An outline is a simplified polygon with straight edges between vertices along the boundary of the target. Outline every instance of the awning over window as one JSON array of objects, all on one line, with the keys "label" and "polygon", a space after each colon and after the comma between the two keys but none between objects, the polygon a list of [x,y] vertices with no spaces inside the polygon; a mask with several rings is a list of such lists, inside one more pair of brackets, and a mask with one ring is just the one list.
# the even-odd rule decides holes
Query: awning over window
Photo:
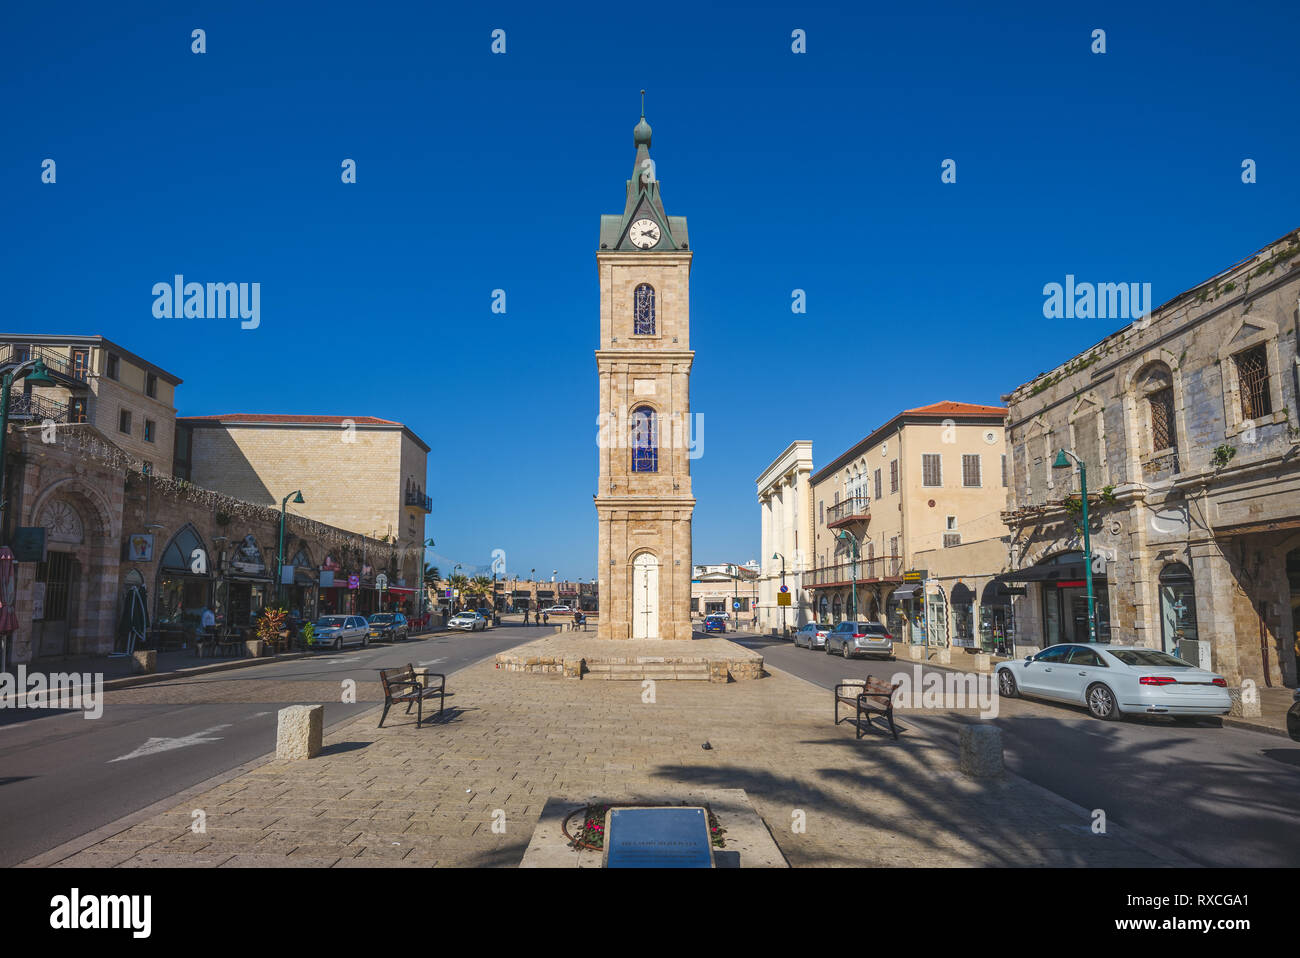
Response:
[{"label": "awning over window", "polygon": [[919,594],[922,588],[918,585],[906,585],[896,588],[890,596],[890,601],[901,601],[916,598]]},{"label": "awning over window", "polygon": [[1085,578],[1086,572],[1084,563],[1062,563],[1060,564],[1040,564],[1021,570],[1004,573],[995,577],[993,581],[1022,583],[1029,582],[1049,582],[1079,580]]}]

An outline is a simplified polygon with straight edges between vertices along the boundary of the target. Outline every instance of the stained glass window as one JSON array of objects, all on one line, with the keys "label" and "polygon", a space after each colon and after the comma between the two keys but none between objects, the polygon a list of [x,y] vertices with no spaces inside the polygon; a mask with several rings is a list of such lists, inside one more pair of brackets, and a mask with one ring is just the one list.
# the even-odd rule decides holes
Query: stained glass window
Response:
[{"label": "stained glass window", "polygon": [[657,425],[654,411],[646,407],[641,407],[633,411],[631,422],[632,472],[657,472]]},{"label": "stained glass window", "polygon": [[655,302],[655,291],[649,284],[641,284],[635,289],[634,300],[634,335],[655,335],[656,331]]}]

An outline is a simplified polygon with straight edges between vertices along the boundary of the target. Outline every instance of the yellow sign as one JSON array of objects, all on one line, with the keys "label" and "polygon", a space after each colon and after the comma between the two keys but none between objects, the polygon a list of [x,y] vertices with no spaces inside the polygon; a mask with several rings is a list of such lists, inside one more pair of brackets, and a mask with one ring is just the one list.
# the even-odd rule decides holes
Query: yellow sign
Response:
[{"label": "yellow sign", "polygon": [[791,592],[777,593],[777,602],[778,606],[792,606],[791,597]]}]

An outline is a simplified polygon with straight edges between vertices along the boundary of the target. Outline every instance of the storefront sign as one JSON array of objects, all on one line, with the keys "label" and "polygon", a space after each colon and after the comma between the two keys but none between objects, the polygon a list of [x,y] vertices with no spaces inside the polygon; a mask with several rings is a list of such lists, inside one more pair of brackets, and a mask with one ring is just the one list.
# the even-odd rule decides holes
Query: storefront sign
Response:
[{"label": "storefront sign", "polygon": [[923,569],[921,570],[905,570],[903,574],[903,581],[921,583],[929,577],[928,570]]},{"label": "storefront sign", "polygon": [[248,534],[235,549],[229,564],[229,569],[233,572],[251,576],[261,576],[266,574],[266,566],[255,538],[252,534]]},{"label": "storefront sign", "polygon": [[348,588],[354,590],[359,588],[360,584],[360,577],[356,575],[350,575],[348,578]]},{"label": "storefront sign", "polygon": [[154,538],[152,534],[131,534],[127,540],[127,560],[135,562],[153,562]]},{"label": "storefront sign", "polygon": [[322,568],[320,572],[320,587],[323,589],[334,587],[334,571]]}]

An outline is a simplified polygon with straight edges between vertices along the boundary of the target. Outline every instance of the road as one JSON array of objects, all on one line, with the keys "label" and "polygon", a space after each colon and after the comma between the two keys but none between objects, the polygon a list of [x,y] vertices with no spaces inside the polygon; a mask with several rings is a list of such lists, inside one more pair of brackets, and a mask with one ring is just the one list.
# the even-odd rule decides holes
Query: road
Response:
[{"label": "road", "polygon": [[[291,704],[324,703],[326,728],[376,705],[377,669],[413,663],[449,673],[550,631],[508,625],[483,633],[447,635],[317,655],[297,660],[159,682],[105,693],[104,715],[91,721],[78,712],[42,709],[6,709],[0,712],[0,867],[16,864],[265,754],[275,749],[277,710]],[[342,682],[350,678],[357,681],[357,703],[344,704]],[[449,706],[454,700],[455,684],[449,680]]]},{"label": "road", "polygon": [[[995,722],[1002,730],[1006,764],[1013,772],[1090,810],[1102,809],[1109,821],[1166,845],[1192,861],[1209,866],[1300,866],[1300,745],[1278,736],[1221,725],[1215,719],[1180,727],[1167,718],[1141,716],[1108,723],[1093,719],[1084,708],[1022,699],[1001,700]],[[842,678],[873,675],[886,679],[901,671],[912,677],[914,662],[844,659],[817,650],[797,649],[787,640],[734,633],[726,637],[764,654],[765,663],[829,689]],[[927,710],[902,713],[901,726],[914,723],[956,742],[960,726],[976,720],[975,714]],[[922,673],[952,674],[945,669],[925,669]]]}]

